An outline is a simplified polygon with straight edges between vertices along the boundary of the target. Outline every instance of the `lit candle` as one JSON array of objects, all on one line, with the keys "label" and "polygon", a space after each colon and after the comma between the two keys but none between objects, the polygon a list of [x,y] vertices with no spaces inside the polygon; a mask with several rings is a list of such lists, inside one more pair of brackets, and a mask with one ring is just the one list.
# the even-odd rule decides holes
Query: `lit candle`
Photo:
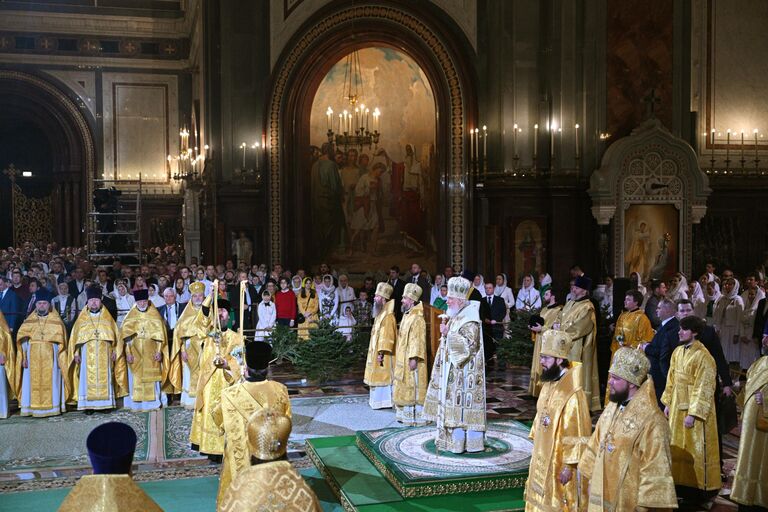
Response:
[{"label": "lit candle", "polygon": [[553,160],[554,158],[554,138],[555,134],[556,126],[553,122],[549,125],[550,141],[550,159]]},{"label": "lit candle", "polygon": [[755,163],[757,167],[757,165],[759,161],[758,148],[758,129],[756,128],[754,129],[753,129],[755,148]]},{"label": "lit candle", "polygon": [[241,145],[242,151],[242,169],[245,170],[246,166],[246,151],[247,145],[244,141]]},{"label": "lit candle", "polygon": [[365,125],[365,131],[368,132],[369,130],[369,123],[370,113],[370,109],[366,108],[365,112],[366,116]]},{"label": "lit candle", "polygon": [[338,133],[342,133],[343,131],[342,125],[343,123],[342,118],[343,120],[343,114],[340,113],[339,116],[339,122],[337,131]]},{"label": "lit candle", "polygon": [[469,131],[470,138],[469,136],[470,144],[470,165],[474,160],[474,139],[473,135],[474,131],[471,127]]},{"label": "lit candle", "polygon": [[518,129],[518,125],[515,123],[513,126],[513,155],[516,159],[517,157],[517,141]]},{"label": "lit candle", "polygon": [[726,153],[726,165],[728,165],[729,161],[729,149],[730,141],[731,129],[727,129],[727,134]]},{"label": "lit candle", "polygon": [[476,161],[479,161],[479,133],[480,129],[479,128],[475,128],[475,157]]},{"label": "lit candle", "polygon": [[741,156],[740,161],[742,162],[742,166],[745,161],[745,157],[744,138],[744,130],[742,129],[740,134],[741,136]]},{"label": "lit candle", "polygon": [[575,156],[578,160],[579,156],[579,130],[580,126],[577,122],[577,124],[575,124]]},{"label": "lit candle", "polygon": [[535,123],[534,128],[533,149],[533,157],[534,161],[537,158],[538,134],[539,125]]},{"label": "lit candle", "polygon": [[360,119],[359,108],[356,107],[354,111],[354,124],[353,129],[355,132],[359,128],[360,122],[359,117]]},{"label": "lit candle", "polygon": [[327,128],[328,130],[332,130],[332,119],[333,111],[331,107],[329,106],[326,112],[327,118]]},{"label": "lit candle", "polygon": [[259,166],[259,144],[258,142],[254,144],[255,154],[255,167],[258,172]]},{"label": "lit candle", "polygon": [[348,132],[348,117],[349,115],[347,110],[345,110],[343,111],[344,119],[344,125],[343,132],[346,133]]},{"label": "lit candle", "polygon": [[487,167],[487,126],[483,124],[483,145],[484,151],[483,149],[484,161],[486,161],[483,167]]},{"label": "lit candle", "polygon": [[712,128],[711,131],[711,149],[710,153],[711,161],[714,162],[715,141],[715,139],[716,129]]}]

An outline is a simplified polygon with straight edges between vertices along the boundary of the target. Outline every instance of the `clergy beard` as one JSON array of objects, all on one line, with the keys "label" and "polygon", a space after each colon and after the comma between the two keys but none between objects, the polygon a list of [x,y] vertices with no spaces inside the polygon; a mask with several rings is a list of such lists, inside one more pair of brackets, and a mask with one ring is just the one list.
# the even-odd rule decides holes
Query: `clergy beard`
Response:
[{"label": "clergy beard", "polygon": [[546,382],[553,381],[557,380],[560,376],[562,369],[559,365],[555,363],[551,367],[543,369],[540,377],[541,381]]},{"label": "clergy beard", "polygon": [[377,304],[379,303],[374,302],[372,309],[372,312],[374,317],[378,316],[379,313],[383,308],[385,306],[381,305]]},{"label": "clergy beard", "polygon": [[101,308],[102,307],[100,307],[96,309],[90,308],[89,309],[90,313],[93,314],[98,314],[100,312]]},{"label": "clergy beard", "polygon": [[47,316],[49,312],[47,309],[43,310],[38,309],[37,311],[37,315],[41,317]]},{"label": "clergy beard", "polygon": [[410,312],[411,306],[407,306],[406,304],[402,304],[401,307],[401,312],[406,313]]},{"label": "clergy beard", "polygon": [[137,305],[137,309],[141,312],[146,312],[148,308],[148,306],[143,308],[141,308],[141,307]]},{"label": "clergy beard", "polygon": [[622,392],[614,391],[610,391],[609,396],[609,401],[615,403],[620,404],[626,401],[629,397],[629,387]]}]

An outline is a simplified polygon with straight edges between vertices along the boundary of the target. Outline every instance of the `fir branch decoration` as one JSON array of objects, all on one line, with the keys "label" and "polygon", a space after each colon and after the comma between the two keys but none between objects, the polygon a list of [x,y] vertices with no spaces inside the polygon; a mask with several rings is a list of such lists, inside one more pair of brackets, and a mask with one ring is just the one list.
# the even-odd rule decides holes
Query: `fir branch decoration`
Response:
[{"label": "fir branch decoration", "polygon": [[336,380],[360,363],[361,342],[355,340],[349,341],[327,320],[323,320],[318,323],[317,328],[309,330],[309,339],[299,342],[296,346],[293,362],[295,369],[309,380],[321,383]]},{"label": "fir branch decoration", "polygon": [[276,363],[279,364],[284,361],[294,362],[297,352],[297,347],[300,343],[297,331],[286,326],[282,325],[276,325],[266,340],[272,345],[272,353]]},{"label": "fir branch decoration", "polygon": [[510,321],[505,332],[505,336],[499,343],[497,350],[497,357],[499,361],[514,366],[522,366],[531,368],[534,344],[531,331],[528,326],[531,315],[538,314],[538,310],[516,310],[510,313]]}]

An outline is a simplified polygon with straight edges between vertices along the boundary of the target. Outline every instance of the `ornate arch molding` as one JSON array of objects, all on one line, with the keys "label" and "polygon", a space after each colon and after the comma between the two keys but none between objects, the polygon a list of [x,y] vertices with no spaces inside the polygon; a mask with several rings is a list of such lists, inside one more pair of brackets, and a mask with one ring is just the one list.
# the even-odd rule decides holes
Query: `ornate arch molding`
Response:
[{"label": "ornate arch molding", "polygon": [[[302,84],[301,69],[316,64],[311,62],[322,42],[332,38],[340,39],[343,32],[352,22],[357,27],[371,28],[373,33],[386,34],[388,30],[401,33],[428,50],[441,74],[441,84],[431,84],[443,88],[447,93],[443,104],[438,103],[439,132],[443,129],[447,146],[444,151],[445,191],[449,206],[446,218],[448,223],[446,244],[449,248],[448,254],[443,253],[441,257],[449,257],[456,268],[462,268],[465,262],[466,212],[468,183],[464,168],[464,153],[465,127],[474,110],[474,95],[470,92],[471,84],[467,82],[471,72],[452,44],[452,39],[404,8],[371,3],[346,6],[324,14],[302,29],[283,53],[275,68],[269,103],[268,138],[270,146],[270,172],[269,189],[270,211],[270,254],[272,262],[282,261],[285,243],[282,236],[285,227],[282,209],[286,202],[283,181],[287,167],[293,164],[290,153],[283,142],[296,120],[296,95]],[[348,34],[344,38],[350,50],[361,46],[359,42],[350,44]]]},{"label": "ornate arch molding", "polygon": [[[92,193],[93,183],[96,173],[96,151],[92,131],[87,120],[75,102],[61,89],[49,81],[32,74],[14,70],[0,69],[0,89],[6,89],[28,99],[40,108],[44,109],[61,129],[69,147],[62,149],[61,169],[53,170],[71,173],[80,170],[73,181],[63,181],[61,185],[62,190],[56,191],[59,195],[66,221],[61,227],[60,235],[64,237],[62,242],[68,244],[80,244],[84,242],[81,232],[81,225],[85,220],[85,206]],[[73,204],[81,205],[79,210],[71,208]]]},{"label": "ornate arch molding", "polygon": [[592,213],[599,225],[609,225],[613,219],[613,271],[618,276],[624,276],[625,236],[625,212],[630,206],[638,204],[673,204],[678,211],[680,240],[677,267],[683,272],[690,276],[692,260],[692,224],[698,224],[706,213],[706,201],[711,192],[706,174],[701,171],[694,151],[688,143],[670,133],[658,119],[652,118],[640,125],[628,136],[618,140],[604,153],[600,168],[591,176],[589,193],[593,202]]}]

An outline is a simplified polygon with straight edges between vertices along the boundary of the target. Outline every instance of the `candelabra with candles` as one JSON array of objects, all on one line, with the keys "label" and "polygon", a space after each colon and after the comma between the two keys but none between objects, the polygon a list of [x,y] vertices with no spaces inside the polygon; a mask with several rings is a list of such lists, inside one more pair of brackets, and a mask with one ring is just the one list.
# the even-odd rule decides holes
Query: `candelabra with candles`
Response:
[{"label": "candelabra with candles", "polygon": [[[260,167],[260,161],[264,155],[266,150],[266,144],[262,138],[262,143],[256,142],[249,146],[246,142],[242,142],[238,148],[242,155],[241,166],[234,168],[234,175],[242,182],[252,182],[257,185],[261,184],[263,177]],[[251,166],[251,161],[254,164]]]},{"label": "candelabra with candles", "polygon": [[[207,153],[210,149],[208,145],[203,146],[204,153],[200,152],[198,147],[189,147],[189,130],[185,127],[180,130],[180,150],[178,156],[167,155],[167,160],[168,174],[176,181],[185,181],[188,186],[192,184],[198,184],[202,182],[202,176],[205,165]],[[176,168],[175,172],[171,173],[172,163],[176,162]]]},{"label": "candelabra with candles", "polygon": [[[709,134],[704,133],[704,144],[700,153],[706,158],[706,149],[709,148],[709,168],[703,169],[705,173],[717,175],[721,174],[764,175],[768,174],[768,169],[760,167],[761,160],[759,151],[763,135],[757,127],[752,130],[752,138],[743,130],[737,133],[728,128],[724,134],[713,127]],[[738,151],[740,157],[736,162],[740,165],[732,166],[732,152]],[[715,149],[725,149],[724,158],[720,161],[716,157]],[[754,150],[754,158],[750,159],[747,154]],[[717,166],[718,162],[722,162],[725,166]]]}]

